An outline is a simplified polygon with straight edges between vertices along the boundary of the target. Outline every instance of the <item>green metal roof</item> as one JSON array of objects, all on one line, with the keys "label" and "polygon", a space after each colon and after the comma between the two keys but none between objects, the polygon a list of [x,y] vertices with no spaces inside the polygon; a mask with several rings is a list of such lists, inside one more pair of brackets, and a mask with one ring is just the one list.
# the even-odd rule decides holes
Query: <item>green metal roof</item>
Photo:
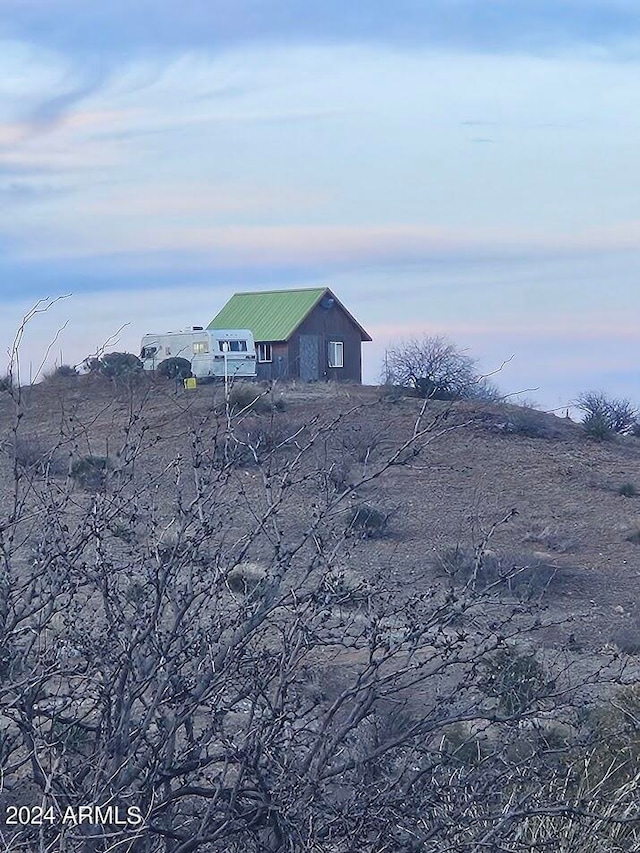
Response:
[{"label": "green metal roof", "polygon": [[[258,292],[238,293],[234,295],[208,325],[207,329],[217,329],[246,328],[251,330],[256,341],[286,341],[328,290],[327,288],[309,288]],[[362,327],[354,320],[366,340],[371,340]]]}]

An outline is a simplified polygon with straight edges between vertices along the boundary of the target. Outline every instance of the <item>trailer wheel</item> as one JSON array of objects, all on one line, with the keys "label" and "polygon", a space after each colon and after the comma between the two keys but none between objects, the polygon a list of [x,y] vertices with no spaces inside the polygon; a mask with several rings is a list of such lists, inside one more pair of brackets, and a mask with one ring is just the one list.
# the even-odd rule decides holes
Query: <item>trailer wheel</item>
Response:
[{"label": "trailer wheel", "polygon": [[183,379],[188,378],[192,376],[191,363],[186,359],[179,357],[172,357],[162,361],[156,368],[156,375],[172,379],[178,378]]}]

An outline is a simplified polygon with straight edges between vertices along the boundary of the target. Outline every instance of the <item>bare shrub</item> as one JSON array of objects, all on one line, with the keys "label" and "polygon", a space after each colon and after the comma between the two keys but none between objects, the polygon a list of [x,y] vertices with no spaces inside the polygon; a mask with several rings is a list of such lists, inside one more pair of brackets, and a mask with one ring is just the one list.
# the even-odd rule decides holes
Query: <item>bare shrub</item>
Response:
[{"label": "bare shrub", "polygon": [[436,566],[457,585],[471,585],[478,590],[490,590],[497,593],[504,592],[525,600],[537,599],[545,595],[550,589],[559,587],[564,579],[566,571],[533,555],[513,554],[502,555],[491,552],[472,550],[457,546],[440,553]]},{"label": "bare shrub", "polygon": [[235,382],[230,389],[228,397],[228,404],[231,411],[235,414],[250,411],[254,413],[284,412],[285,404],[284,398],[280,395],[276,395],[272,389],[262,389],[251,383],[245,383]]},{"label": "bare shrub", "polygon": [[638,409],[626,398],[613,398],[608,396],[603,392],[587,392],[580,395],[575,402],[576,407],[585,414],[583,421],[585,428],[590,435],[600,439],[606,439],[612,434],[631,434],[637,421]]},{"label": "bare shrub", "polygon": [[34,474],[39,476],[65,474],[67,469],[66,461],[58,446],[51,446],[36,434],[22,434],[16,431],[6,443],[4,448],[12,457],[17,468],[29,474]]}]

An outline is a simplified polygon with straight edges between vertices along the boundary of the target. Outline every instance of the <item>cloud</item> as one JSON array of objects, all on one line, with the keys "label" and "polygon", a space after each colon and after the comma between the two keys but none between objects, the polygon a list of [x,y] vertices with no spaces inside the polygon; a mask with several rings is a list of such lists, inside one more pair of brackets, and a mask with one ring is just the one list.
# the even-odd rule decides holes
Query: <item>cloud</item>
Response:
[{"label": "cloud", "polygon": [[34,203],[56,199],[74,192],[73,187],[58,187],[47,184],[35,184],[23,181],[13,181],[3,186],[0,173],[0,204],[6,205]]},{"label": "cloud", "polygon": [[[433,260],[478,260],[539,259],[568,256],[583,257],[600,253],[640,250],[640,222],[573,233],[557,234],[504,227],[445,227],[434,225],[306,225],[204,226],[188,220],[188,214],[232,212],[234,201],[178,196],[175,212],[178,216],[176,223],[168,224],[161,196],[156,194],[147,199],[133,200],[131,211],[108,201],[104,207],[79,207],[79,212],[92,216],[102,213],[103,228],[96,228],[97,218],[89,219],[91,228],[80,229],[75,225],[73,234],[66,235],[59,229],[48,238],[40,234],[37,245],[30,246],[23,257],[64,260],[105,256],[136,256],[141,260],[146,256],[153,267],[155,255],[166,253],[192,255],[193,261],[219,267],[313,267],[319,270],[346,269],[363,265],[378,267],[419,264]],[[244,211],[257,204],[259,209],[269,202],[267,197],[237,199],[238,208]]]},{"label": "cloud", "polygon": [[29,112],[23,122],[31,133],[51,131],[58,125],[84,100],[97,93],[105,83],[107,76],[106,69],[94,66],[93,68],[83,68],[83,75],[84,79],[62,92],[46,98],[38,103]]},{"label": "cloud", "polygon": [[241,4],[233,0],[185,0],[177,5],[173,0],[111,0],[102,4],[73,0],[2,0],[3,22],[0,32],[85,56],[114,54],[121,56],[137,51],[171,51],[195,48],[216,53],[249,42],[377,42],[412,48],[427,45],[471,49],[483,52],[508,50],[515,51],[546,52],[580,45],[607,46],[637,38],[639,30],[637,8],[632,3],[582,0],[464,0],[432,0],[428,3],[417,3],[413,0],[370,0],[365,4],[351,4],[338,0],[302,4],[297,0],[250,0]]}]

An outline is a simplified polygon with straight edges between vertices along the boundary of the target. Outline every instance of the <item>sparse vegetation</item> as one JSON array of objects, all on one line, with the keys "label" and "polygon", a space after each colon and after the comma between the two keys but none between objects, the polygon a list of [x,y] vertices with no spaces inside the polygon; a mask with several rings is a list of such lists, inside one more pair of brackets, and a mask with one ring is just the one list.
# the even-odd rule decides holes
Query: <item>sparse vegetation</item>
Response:
[{"label": "sparse vegetation", "polygon": [[234,414],[250,412],[257,413],[282,412],[285,408],[285,401],[282,395],[277,395],[271,388],[264,389],[251,383],[235,382],[229,390],[228,401],[229,408]]},{"label": "sparse vegetation", "polygon": [[637,496],[638,492],[636,487],[634,483],[627,481],[620,485],[618,489],[618,495],[625,497],[633,497]]},{"label": "sparse vegetation", "polygon": [[106,484],[107,476],[109,471],[112,467],[111,460],[107,457],[101,456],[90,455],[74,460],[71,466],[71,477],[83,490],[96,492],[103,490]]},{"label": "sparse vegetation", "polygon": [[600,413],[590,413],[585,416],[582,422],[585,430],[589,436],[599,441],[604,441],[612,439],[615,433],[608,418],[604,415]]},{"label": "sparse vegetation", "polygon": [[613,631],[612,638],[613,643],[623,652],[630,655],[640,655],[640,624],[635,620],[628,620]]},{"label": "sparse vegetation", "polygon": [[[631,601],[634,572],[601,553],[610,515],[598,516],[597,501],[579,501],[592,464],[611,485],[620,481],[623,452],[636,452],[628,441],[604,447],[547,445],[542,455],[533,441],[503,440],[471,419],[452,417],[449,405],[410,399],[393,408],[356,388],[340,398],[333,388],[287,389],[285,415],[264,386],[233,383],[228,407],[218,384],[191,396],[168,394],[164,383],[125,384],[127,394],[115,393],[111,383],[82,379],[71,390],[35,387],[5,399],[2,409],[2,575],[0,579],[0,689],[4,785],[0,798],[64,807],[82,802],[137,804],[144,813],[144,834],[79,825],[73,828],[16,826],[7,842],[15,850],[79,848],[105,853],[117,844],[136,853],[312,853],[383,853],[555,849],[635,853],[640,849],[637,794],[632,775],[600,773],[615,757],[600,748],[611,731],[577,709],[620,704],[627,729],[616,729],[613,746],[630,771],[633,706],[611,692],[622,650],[635,648],[628,636],[602,648],[611,631],[599,618],[628,631],[633,615],[613,609],[605,597],[617,583],[615,603]],[[69,476],[36,477],[32,466],[55,453],[72,462]],[[15,465],[15,435],[39,441]],[[611,487],[598,493],[608,512],[624,509]],[[557,553],[521,553],[523,539]],[[578,552],[573,570],[564,556],[569,538]],[[401,517],[403,535],[385,540],[396,517]],[[617,525],[614,547],[629,550]],[[562,472],[573,466],[570,495]]]},{"label": "sparse vegetation", "polygon": [[17,468],[31,475],[51,475],[65,473],[67,468],[59,448],[55,447],[51,448],[40,438],[34,434],[25,434],[15,431],[13,437],[6,443],[6,448],[13,459]]},{"label": "sparse vegetation", "polygon": [[533,653],[522,654],[512,647],[500,650],[491,660],[484,664],[482,676],[478,686],[488,696],[496,700],[499,711],[509,717],[516,716],[531,708],[537,703],[546,698],[555,687],[555,681],[545,673],[544,668]]},{"label": "sparse vegetation", "polygon": [[528,600],[544,596],[552,589],[560,585],[566,571],[531,554],[499,554],[482,550],[471,550],[456,546],[441,553],[436,561],[437,567],[449,578],[455,586],[470,586],[478,590],[491,591],[498,595],[505,592],[518,598]]},{"label": "sparse vegetation", "polygon": [[361,503],[350,508],[347,514],[347,532],[364,539],[371,538],[380,538],[389,535],[389,522],[391,513],[373,505],[364,503]]}]

